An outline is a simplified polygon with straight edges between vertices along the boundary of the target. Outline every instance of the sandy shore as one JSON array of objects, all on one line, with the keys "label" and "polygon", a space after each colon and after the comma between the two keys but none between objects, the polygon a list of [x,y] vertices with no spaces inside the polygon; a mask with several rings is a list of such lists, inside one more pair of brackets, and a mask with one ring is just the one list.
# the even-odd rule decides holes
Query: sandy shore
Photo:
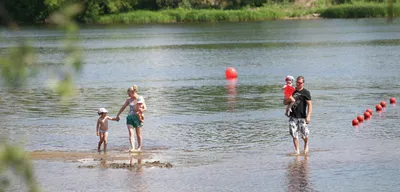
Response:
[{"label": "sandy shore", "polygon": [[171,168],[172,164],[168,162],[162,162],[158,160],[154,160],[153,156],[157,152],[151,151],[138,151],[134,152],[120,151],[109,151],[105,153],[103,152],[84,152],[62,151],[34,151],[30,152],[26,152],[26,154],[30,159],[35,160],[41,160],[60,161],[69,162],[84,163],[77,167],[84,168],[94,168],[98,167],[107,168],[115,168],[132,169],[138,169],[142,167],[160,167]]}]

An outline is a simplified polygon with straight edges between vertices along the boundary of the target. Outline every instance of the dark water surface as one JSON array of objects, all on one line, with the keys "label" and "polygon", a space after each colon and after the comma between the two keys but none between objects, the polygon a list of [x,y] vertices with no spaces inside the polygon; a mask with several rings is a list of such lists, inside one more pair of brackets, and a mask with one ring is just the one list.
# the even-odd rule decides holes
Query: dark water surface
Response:
[{"label": "dark water surface", "polygon": [[[11,141],[24,145],[27,151],[43,150],[48,151],[95,151],[98,139],[95,134],[96,110],[100,107],[108,108],[110,116],[115,116],[126,97],[126,89],[133,84],[139,85],[139,93],[145,97],[148,108],[143,134],[144,150],[157,152],[155,159],[171,162],[174,168],[145,168],[141,171],[106,169],[80,169],[78,163],[39,160],[34,162],[36,174],[45,191],[267,191],[399,191],[400,131],[398,123],[400,115],[400,107],[389,105],[382,114],[374,113],[373,118],[356,128],[351,126],[351,120],[384,99],[388,103],[391,96],[400,100],[399,62],[400,58],[400,22],[386,24],[384,19],[350,20],[269,21],[265,22],[155,25],[143,25],[124,27],[101,27],[81,29],[81,45],[84,49],[85,65],[77,80],[79,91],[76,97],[66,104],[60,103],[46,88],[49,79],[60,66],[62,57],[60,40],[62,33],[47,29],[26,29],[17,36],[3,30],[3,39],[0,43],[1,50],[15,43],[19,36],[29,39],[38,50],[41,62],[46,64],[45,70],[27,88],[10,91],[3,87],[0,93],[1,134]],[[305,87],[311,91],[313,103],[313,113],[310,126],[310,153],[308,157],[288,155],[294,151],[288,132],[288,125],[281,99],[283,95],[281,89],[286,75],[305,75]],[[124,119],[119,122],[110,122],[109,147],[111,151],[128,148],[127,130]],[[239,75],[238,80],[226,80],[224,74],[227,66],[235,67]]]}]

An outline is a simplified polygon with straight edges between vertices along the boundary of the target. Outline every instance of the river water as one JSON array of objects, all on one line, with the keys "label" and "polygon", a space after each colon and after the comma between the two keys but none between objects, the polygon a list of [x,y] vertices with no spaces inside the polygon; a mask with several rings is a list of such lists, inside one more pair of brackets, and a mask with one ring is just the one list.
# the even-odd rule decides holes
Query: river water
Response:
[{"label": "river water", "polygon": [[[3,49],[13,44],[21,37],[30,40],[33,46],[38,48],[39,59],[45,66],[38,76],[31,81],[28,87],[16,90],[10,90],[3,87],[0,93],[1,135],[11,142],[23,145],[27,151],[95,152],[98,139],[95,134],[96,110],[101,107],[107,108],[110,116],[115,116],[127,96],[126,89],[134,84],[138,85],[140,94],[146,99],[148,109],[143,134],[143,150],[154,154],[154,159],[173,164],[173,168],[145,168],[140,171],[95,168],[91,169],[78,168],[82,163],[45,160],[34,160],[35,173],[44,191],[281,191],[399,191],[400,131],[399,127],[400,111],[396,105],[388,105],[381,114],[374,113],[372,119],[354,127],[350,124],[353,118],[384,100],[388,103],[390,97],[400,98],[399,66],[400,54],[400,21],[388,25],[384,19],[360,19],[356,20],[295,20],[235,23],[182,24],[98,27],[83,27],[80,32],[80,45],[83,49],[84,67],[75,80],[79,91],[75,97],[66,103],[61,103],[45,88],[48,81],[60,67],[63,57],[60,40],[63,33],[50,29],[28,28],[17,34],[2,30],[3,39],[0,44]],[[310,153],[307,157],[289,155],[294,152],[282,103],[283,94],[281,90],[286,75],[305,76],[305,87],[312,93],[313,111],[310,126]],[[118,122],[110,122],[109,151],[117,152],[128,148],[128,138],[124,119]],[[225,69],[231,65],[239,72],[236,80],[225,80]]]}]

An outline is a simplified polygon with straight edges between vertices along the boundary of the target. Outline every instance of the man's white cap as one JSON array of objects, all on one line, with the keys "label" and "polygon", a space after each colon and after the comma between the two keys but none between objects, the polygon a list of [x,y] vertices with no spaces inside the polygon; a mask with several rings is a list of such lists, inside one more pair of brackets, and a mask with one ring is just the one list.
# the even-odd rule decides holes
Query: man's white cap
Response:
[{"label": "man's white cap", "polygon": [[137,99],[137,103],[144,103],[144,98],[141,96],[140,95]]},{"label": "man's white cap", "polygon": [[101,113],[108,113],[108,111],[104,108],[99,108],[98,111],[99,115]]}]

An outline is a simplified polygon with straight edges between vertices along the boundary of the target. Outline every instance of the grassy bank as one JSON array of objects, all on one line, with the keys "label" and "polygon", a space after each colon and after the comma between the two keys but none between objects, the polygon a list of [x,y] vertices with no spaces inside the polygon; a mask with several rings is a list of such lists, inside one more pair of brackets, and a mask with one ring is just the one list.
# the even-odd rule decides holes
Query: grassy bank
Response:
[{"label": "grassy bank", "polygon": [[275,5],[275,6],[256,8],[246,8],[239,10],[215,10],[205,9],[197,10],[179,9],[155,11],[146,11],[142,10],[124,13],[105,15],[100,17],[96,23],[103,24],[116,24],[121,23],[125,24],[142,23],[165,23],[188,22],[218,22],[225,21],[229,22],[246,21],[274,20],[278,19],[282,19],[286,17],[298,17],[316,12],[316,9],[305,8],[292,6],[281,6]]},{"label": "grassy bank", "polygon": [[[155,11],[148,11],[142,10],[123,13],[104,15],[99,18],[95,23],[102,24],[132,24],[155,23],[166,23],[189,22],[226,22],[249,21],[272,20],[292,18],[313,18],[308,16],[312,14],[320,14],[322,18],[354,18],[377,17],[384,17],[388,16],[388,5],[383,3],[363,3],[361,4],[351,4],[333,5],[325,7],[324,5],[317,5],[310,8],[292,5],[269,5],[259,8],[244,8],[240,10],[217,10],[203,9],[199,10],[191,9],[179,9]],[[393,16],[400,16],[400,4],[398,3],[393,5]]]},{"label": "grassy bank", "polygon": [[[328,18],[372,18],[387,17],[388,15],[388,4],[368,3],[365,3],[361,4],[345,4],[333,6],[327,8],[321,11],[321,17]],[[393,16],[396,17],[400,16],[400,4],[398,3],[393,5]]]}]

